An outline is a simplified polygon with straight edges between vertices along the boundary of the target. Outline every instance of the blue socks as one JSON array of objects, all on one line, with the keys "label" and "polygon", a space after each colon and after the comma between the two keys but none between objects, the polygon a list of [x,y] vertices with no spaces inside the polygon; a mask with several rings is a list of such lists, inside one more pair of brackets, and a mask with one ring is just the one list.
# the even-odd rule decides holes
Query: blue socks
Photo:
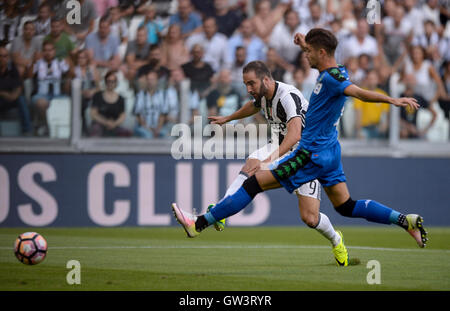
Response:
[{"label": "blue socks", "polygon": [[208,213],[204,214],[204,216],[207,221],[209,226],[218,220],[223,219],[231,216],[237,213],[247,206],[253,199],[242,186],[235,193],[231,195],[224,198],[211,209]]},{"label": "blue socks", "polygon": [[393,223],[398,225],[403,226],[403,219],[402,214],[382,204],[372,200],[357,200],[351,217],[365,218],[367,221],[385,224],[389,224]]}]

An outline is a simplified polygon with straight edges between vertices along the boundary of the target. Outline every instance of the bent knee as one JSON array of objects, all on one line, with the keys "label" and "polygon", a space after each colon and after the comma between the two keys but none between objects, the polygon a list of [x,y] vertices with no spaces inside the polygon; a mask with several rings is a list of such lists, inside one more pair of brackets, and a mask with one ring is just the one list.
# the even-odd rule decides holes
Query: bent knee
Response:
[{"label": "bent knee", "polygon": [[249,158],[251,159],[247,159],[245,164],[242,168],[240,173],[242,173],[249,177],[255,174],[255,167],[261,162],[259,161],[261,160]]},{"label": "bent knee", "polygon": [[302,214],[301,217],[302,221],[309,227],[311,228],[315,228],[317,226],[318,222],[318,215],[311,213],[307,213],[309,214]]}]

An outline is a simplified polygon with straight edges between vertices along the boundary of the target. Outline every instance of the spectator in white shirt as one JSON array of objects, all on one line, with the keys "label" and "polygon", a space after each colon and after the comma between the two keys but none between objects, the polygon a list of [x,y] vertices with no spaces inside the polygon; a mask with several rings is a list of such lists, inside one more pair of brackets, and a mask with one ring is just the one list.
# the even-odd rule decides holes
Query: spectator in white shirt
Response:
[{"label": "spectator in white shirt", "polygon": [[439,44],[439,36],[436,30],[435,23],[431,20],[426,20],[424,23],[424,33],[420,35],[414,37],[412,41],[412,45],[419,45],[425,49],[427,55],[430,55],[432,50],[437,48]]},{"label": "spectator in white shirt", "polygon": [[146,80],[147,84],[146,89],[140,91],[137,96],[134,110],[137,120],[137,125],[134,131],[137,136],[145,138],[158,138],[168,136],[168,128],[166,132],[166,118],[173,109],[178,106],[176,91],[172,88],[170,95],[169,90],[158,88],[158,75],[156,71],[149,71],[146,76]]},{"label": "spectator in white shirt", "polygon": [[329,23],[333,20],[333,16],[332,15],[327,13],[328,12],[323,12],[322,8],[319,3],[315,2],[311,2],[309,5],[310,9],[310,16],[302,21],[308,29],[308,31],[313,28],[322,28],[329,29]]},{"label": "spectator in white shirt", "polygon": [[115,35],[116,37],[120,38],[122,43],[126,43],[128,39],[128,26],[126,21],[121,15],[121,11],[119,6],[114,6],[116,7],[111,7],[109,10],[109,16],[111,20],[111,34]]},{"label": "spectator in white shirt", "polygon": [[284,19],[276,25],[270,37],[269,44],[283,59],[290,63],[294,62],[299,51],[298,46],[293,43],[293,38],[296,33],[301,33],[306,35],[308,31],[305,25],[301,24],[297,12],[293,10],[288,10],[284,15]]},{"label": "spectator in white shirt", "polygon": [[217,32],[217,27],[216,20],[212,17],[207,17],[203,23],[203,32],[199,33],[195,33],[188,37],[185,44],[188,50],[192,50],[192,47],[196,44],[202,45],[204,49],[204,56],[203,60],[211,65],[213,69],[216,73],[226,68],[230,68],[231,61],[228,54],[229,49],[227,37],[224,34]]},{"label": "spectator in white shirt", "polygon": [[[69,70],[70,68],[65,60],[58,60],[55,56],[55,45],[51,42],[48,41],[43,44],[43,58],[37,61],[34,65],[34,74],[36,74],[37,84],[37,93],[32,98],[32,102],[37,110],[41,128],[43,128],[43,133],[48,132],[46,121],[46,112],[52,99],[62,95],[62,84],[64,76]],[[39,128],[38,133],[42,131]]]},{"label": "spectator in white shirt", "polygon": [[310,0],[281,0],[282,3],[292,3],[291,8],[292,6],[292,9],[296,10],[298,14],[301,21],[306,20],[311,16],[309,6]]},{"label": "spectator in white shirt", "polygon": [[34,22],[36,30],[36,36],[40,36],[44,37],[50,34],[51,30],[51,8],[49,4],[47,2],[43,2],[39,7],[38,16]]},{"label": "spectator in white shirt", "polygon": [[389,63],[393,65],[395,62],[401,55],[404,51],[405,47],[403,46],[406,41],[412,39],[412,26],[407,19],[404,18],[404,9],[401,5],[397,5],[394,10],[392,17],[390,16],[384,18],[382,23],[383,31],[383,35],[381,38],[384,40],[383,45],[384,52]]},{"label": "spectator in white shirt", "polygon": [[405,9],[405,14],[404,19],[414,26],[413,28],[414,36],[420,35],[424,32],[423,25],[424,15],[422,11],[416,6],[417,2],[417,0],[404,0],[403,4]]},{"label": "spectator in white shirt", "polygon": [[378,47],[377,42],[374,37],[369,34],[369,27],[367,22],[365,18],[359,18],[358,21],[358,26],[355,35],[351,36],[345,43],[344,52],[344,62],[350,57],[357,57],[362,54],[367,54],[373,57],[375,57],[379,55]]},{"label": "spectator in white shirt", "polygon": [[427,2],[423,5],[421,9],[423,13],[424,17],[424,20],[431,20],[435,24],[438,29],[440,29],[441,25],[440,20],[440,15],[439,4],[438,0],[427,0]]}]

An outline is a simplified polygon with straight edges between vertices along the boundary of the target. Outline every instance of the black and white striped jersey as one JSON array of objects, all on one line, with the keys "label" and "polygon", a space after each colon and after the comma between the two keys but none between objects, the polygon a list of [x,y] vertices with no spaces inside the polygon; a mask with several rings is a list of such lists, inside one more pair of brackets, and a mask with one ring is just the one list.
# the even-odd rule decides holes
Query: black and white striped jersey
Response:
[{"label": "black and white striped jersey", "polygon": [[309,103],[304,97],[302,93],[294,86],[277,81],[275,81],[275,89],[273,98],[269,100],[263,96],[260,101],[255,100],[254,103],[255,106],[262,109],[265,116],[272,129],[272,142],[276,142],[281,143],[287,133],[287,124],[293,117],[301,117],[302,127],[303,129],[305,126],[305,117]]}]

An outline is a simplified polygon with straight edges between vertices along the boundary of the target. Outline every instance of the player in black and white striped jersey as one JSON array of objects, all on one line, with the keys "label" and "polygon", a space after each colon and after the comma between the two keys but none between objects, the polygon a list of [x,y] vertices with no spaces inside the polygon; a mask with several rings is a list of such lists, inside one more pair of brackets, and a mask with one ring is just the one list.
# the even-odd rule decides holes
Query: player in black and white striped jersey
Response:
[{"label": "player in black and white striped jersey", "polygon": [[[295,87],[273,79],[269,70],[263,62],[255,61],[246,65],[243,70],[243,79],[249,94],[253,96],[254,100],[248,102],[240,109],[228,116],[213,116],[209,117],[213,124],[223,124],[233,120],[242,119],[263,111],[266,119],[270,125],[272,130],[271,140],[268,144],[252,153],[248,158],[240,173],[229,187],[224,197],[231,195],[238,190],[246,179],[254,174],[259,170],[266,168],[269,164],[282,158],[290,152],[295,149],[301,138],[301,132],[305,125],[305,117],[309,104],[300,91]],[[320,204],[320,185],[318,180],[313,180],[301,186],[295,190],[298,199],[301,218],[308,226],[317,230],[331,242],[334,250],[338,245],[342,246],[340,234],[335,231],[328,217],[324,214],[319,212]],[[217,222],[215,226],[217,230],[223,229],[223,224]]]}]

